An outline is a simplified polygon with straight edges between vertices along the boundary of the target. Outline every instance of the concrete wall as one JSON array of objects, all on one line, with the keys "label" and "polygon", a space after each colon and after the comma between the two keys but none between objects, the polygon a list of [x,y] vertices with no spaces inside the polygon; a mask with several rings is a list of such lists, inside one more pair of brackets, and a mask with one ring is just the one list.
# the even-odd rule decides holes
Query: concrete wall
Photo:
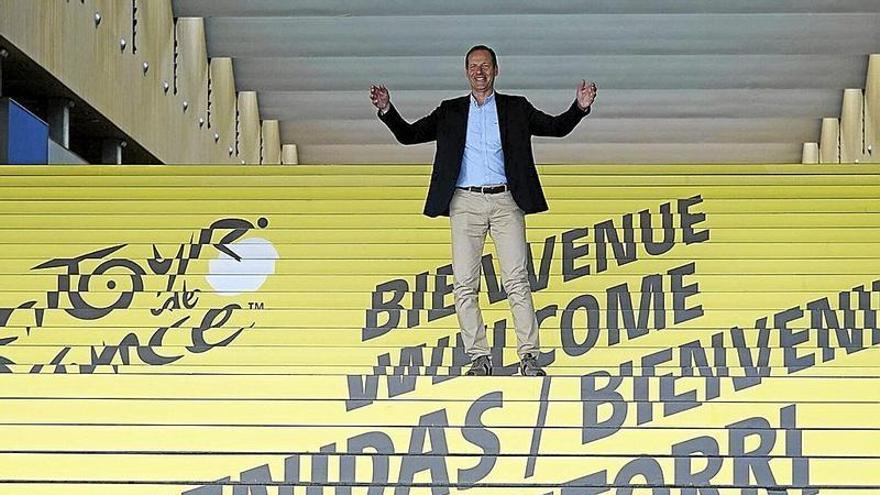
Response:
[{"label": "concrete wall", "polygon": [[[260,163],[262,127],[257,107],[247,109],[247,118],[239,123],[236,131],[237,100],[231,59],[207,59],[203,19],[195,17],[174,18],[170,0],[3,0],[0,4],[0,33],[164,163]],[[268,156],[280,155],[280,144],[266,144],[279,150],[269,150]]]}]

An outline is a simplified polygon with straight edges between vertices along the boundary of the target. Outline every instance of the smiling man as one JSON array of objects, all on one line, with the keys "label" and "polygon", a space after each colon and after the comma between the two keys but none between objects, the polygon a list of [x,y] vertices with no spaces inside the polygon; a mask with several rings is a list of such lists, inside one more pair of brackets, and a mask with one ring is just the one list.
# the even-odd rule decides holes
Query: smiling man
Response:
[{"label": "smiling man", "polygon": [[500,94],[494,91],[494,82],[499,72],[496,53],[484,44],[471,47],[465,57],[465,72],[471,88],[470,95],[444,101],[428,115],[410,124],[403,119],[390,101],[390,93],[384,85],[372,86],[369,94],[380,118],[403,145],[437,141],[432,173],[424,213],[429,217],[449,216],[452,230],[452,255],[455,307],[466,352],[473,361],[467,375],[492,375],[491,354],[479,305],[481,258],[487,233],[492,236],[501,268],[502,281],[512,311],[517,338],[521,375],[542,377],[545,373],[536,360],[540,354],[538,326],[527,271],[528,249],[526,241],[524,215],[548,210],[537,174],[531,144],[531,136],[566,136],[589,113],[597,92],[596,84],[583,81],[577,86],[575,99],[567,111],[557,116],[551,116],[534,108],[525,97]]}]

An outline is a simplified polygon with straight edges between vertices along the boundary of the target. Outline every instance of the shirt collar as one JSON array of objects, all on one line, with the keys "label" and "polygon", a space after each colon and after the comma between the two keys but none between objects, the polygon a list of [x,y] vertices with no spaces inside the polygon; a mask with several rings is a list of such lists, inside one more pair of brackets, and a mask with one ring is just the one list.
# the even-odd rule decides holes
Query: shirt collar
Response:
[{"label": "shirt collar", "polygon": [[[494,102],[495,97],[495,93],[493,89],[493,92],[488,95],[485,100],[482,106],[486,106],[490,103]],[[473,93],[470,93],[470,99],[471,105],[475,106],[480,107],[479,103]]]}]

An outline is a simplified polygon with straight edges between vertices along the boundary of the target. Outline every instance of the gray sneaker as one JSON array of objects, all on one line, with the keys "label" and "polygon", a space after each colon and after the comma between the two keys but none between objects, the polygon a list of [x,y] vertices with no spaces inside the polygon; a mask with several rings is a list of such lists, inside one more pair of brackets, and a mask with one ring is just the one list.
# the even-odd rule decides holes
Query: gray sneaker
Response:
[{"label": "gray sneaker", "polygon": [[492,375],[492,365],[490,357],[486,355],[479,356],[472,361],[471,368],[465,374],[469,376],[488,376]]},{"label": "gray sneaker", "polygon": [[546,373],[537,362],[536,356],[532,354],[524,354],[521,359],[519,370],[522,376],[546,376]]}]

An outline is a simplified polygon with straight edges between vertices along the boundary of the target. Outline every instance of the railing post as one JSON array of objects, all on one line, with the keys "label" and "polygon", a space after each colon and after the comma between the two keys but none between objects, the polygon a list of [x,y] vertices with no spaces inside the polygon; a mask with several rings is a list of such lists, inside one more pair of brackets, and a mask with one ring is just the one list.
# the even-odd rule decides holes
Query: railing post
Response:
[{"label": "railing post", "polygon": [[69,99],[63,98],[50,99],[48,106],[48,113],[49,135],[52,140],[66,149],[70,148],[70,111],[74,106],[74,102]]},{"label": "railing post", "polygon": [[122,164],[122,150],[127,144],[124,140],[116,139],[104,139],[102,142],[102,157],[101,164],[113,164],[117,165]]}]

